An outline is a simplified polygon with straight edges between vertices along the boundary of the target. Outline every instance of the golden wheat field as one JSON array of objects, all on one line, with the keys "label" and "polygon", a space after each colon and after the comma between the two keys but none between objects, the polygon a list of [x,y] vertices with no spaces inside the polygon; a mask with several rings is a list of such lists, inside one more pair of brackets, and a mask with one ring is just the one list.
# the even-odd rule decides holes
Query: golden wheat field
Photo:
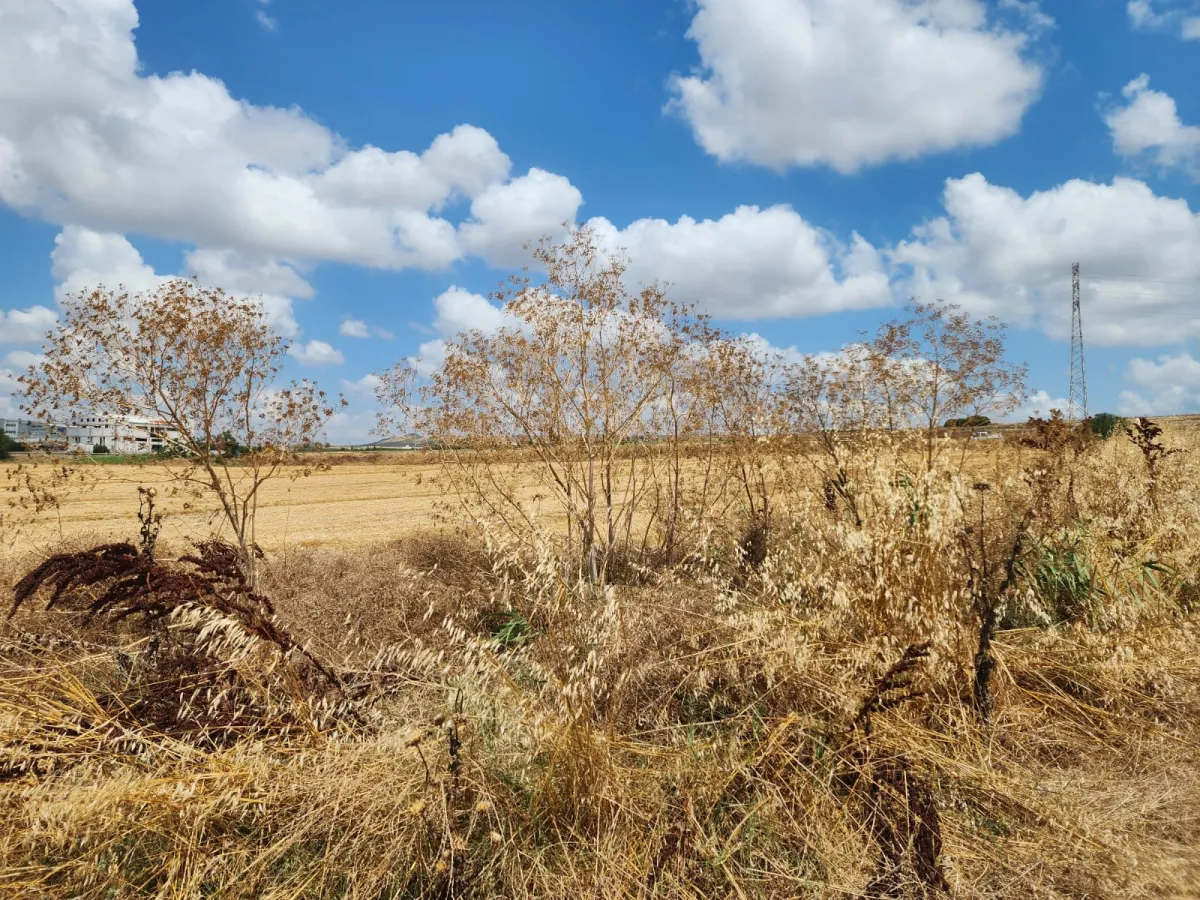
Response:
[{"label": "golden wheat field", "polygon": [[[441,493],[434,482],[435,464],[354,462],[301,477],[298,469],[285,470],[265,485],[260,502],[258,541],[265,550],[310,546],[349,546],[382,540],[431,525]],[[26,550],[84,537],[110,540],[131,538],[137,527],[138,486],[157,488],[165,517],[163,537],[177,542],[207,536],[222,525],[210,515],[215,509],[211,497],[195,499],[180,490],[168,465],[89,465],[86,483],[65,489],[59,508],[40,518],[19,536],[17,547]],[[4,475],[11,475],[14,467],[7,466]]]},{"label": "golden wheat field", "polygon": [[[267,552],[304,547],[359,547],[411,534],[443,523],[454,506],[454,496],[439,479],[438,462],[414,454],[380,462],[377,454],[330,454],[330,468],[304,473],[300,467],[286,467],[264,486],[260,497],[256,541]],[[9,535],[8,552],[38,552],[68,540],[130,540],[137,530],[138,487],[156,488],[164,518],[162,536],[176,545],[224,532],[212,495],[196,497],[177,479],[179,464],[165,463],[102,465],[74,462],[79,478],[61,490],[60,505]],[[970,471],[987,474],[1006,471],[1019,463],[1020,448],[998,442],[995,446],[973,447],[965,465]],[[537,489],[531,481],[519,491],[522,500],[536,506]],[[16,464],[0,465],[0,471],[13,487]],[[794,460],[778,460],[777,468],[795,470],[802,467]],[[43,460],[32,471],[37,478],[55,465]],[[687,476],[696,478],[698,465],[693,463]]]},{"label": "golden wheat field", "polygon": [[[435,463],[415,456],[377,463],[378,455],[330,454],[335,462],[308,472],[299,467],[285,467],[262,488],[257,516],[256,541],[265,551],[274,553],[302,547],[361,547],[444,525],[456,505]],[[226,532],[211,494],[197,496],[177,478],[180,467],[171,463],[94,465],[73,463],[78,476],[61,489],[58,506],[10,533],[9,553],[38,552],[66,541],[131,539],[138,527],[139,487],[156,489],[164,518],[162,537],[176,546]],[[537,508],[538,488],[532,482],[518,487],[519,498]],[[43,461],[32,470],[35,478],[45,475],[55,464]],[[12,485],[15,465],[0,467]]]}]

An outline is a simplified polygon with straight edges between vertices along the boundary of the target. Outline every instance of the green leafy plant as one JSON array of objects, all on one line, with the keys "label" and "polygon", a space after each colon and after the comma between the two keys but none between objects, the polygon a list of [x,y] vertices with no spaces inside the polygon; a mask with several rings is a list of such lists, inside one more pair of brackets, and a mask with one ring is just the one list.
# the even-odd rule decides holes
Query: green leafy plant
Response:
[{"label": "green leafy plant", "polygon": [[[242,444],[232,432],[225,430],[217,439],[215,443],[215,449],[225,457],[234,458],[245,455],[250,452],[250,448]],[[301,449],[312,449],[307,446]]]},{"label": "green leafy plant", "polygon": [[1003,621],[1006,627],[1016,627],[1047,619],[1052,623],[1084,619],[1090,621],[1095,618],[1095,604],[1105,597],[1105,591],[1098,581],[1083,544],[1087,534],[1085,526],[1077,522],[1047,537],[1029,540],[1030,550],[1017,565],[1016,569],[1022,580],[1033,588],[1041,609],[1013,608],[1007,609]]},{"label": "green leafy plant", "polygon": [[497,649],[506,650],[516,649],[532,640],[536,637],[536,632],[527,620],[517,610],[511,610],[506,613],[502,622],[493,634],[492,640]]},{"label": "green leafy plant", "polygon": [[1106,412],[1094,415],[1087,420],[1086,424],[1089,431],[1103,439],[1107,439],[1125,428],[1125,418]]}]

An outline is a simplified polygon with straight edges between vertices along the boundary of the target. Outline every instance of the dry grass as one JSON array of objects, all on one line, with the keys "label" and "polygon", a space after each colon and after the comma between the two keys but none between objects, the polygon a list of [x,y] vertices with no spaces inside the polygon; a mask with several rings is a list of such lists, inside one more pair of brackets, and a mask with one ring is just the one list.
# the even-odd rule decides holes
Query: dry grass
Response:
[{"label": "dry grass", "polygon": [[[32,608],[14,618],[0,653],[0,743],[8,770],[0,789],[0,893],[23,897],[649,898],[942,897],[977,898],[1200,898],[1200,649],[1194,616],[1200,571],[1200,458],[1179,454],[1165,463],[1157,509],[1148,504],[1138,452],[1115,440],[1084,457],[1068,499],[1065,475],[1039,455],[988,446],[964,473],[939,475],[926,496],[880,467],[855,484],[868,515],[862,529],[779,473],[780,500],[761,564],[749,572],[735,551],[739,522],[706,537],[702,556],[600,589],[569,577],[551,532],[533,553],[468,532],[428,530],[437,494],[414,482],[419,468],[361,464],[275,487],[260,528],[269,552],[263,587],[288,631],[359,693],[353,720],[261,731],[226,746],[203,746],[113,711],[113,699],[133,691],[114,654],[139,654],[139,634]],[[993,718],[985,725],[971,700],[979,626],[972,585],[997,585],[1021,510],[1035,513],[993,650]],[[133,534],[91,494],[62,510],[77,532]],[[296,722],[305,702],[265,679],[260,686]],[[30,567],[30,556],[6,560],[10,581]],[[162,555],[182,544],[168,517]],[[126,481],[98,488],[123,497]],[[39,767],[9,765],[36,755]],[[1180,430],[1167,440],[1196,443]]]}]

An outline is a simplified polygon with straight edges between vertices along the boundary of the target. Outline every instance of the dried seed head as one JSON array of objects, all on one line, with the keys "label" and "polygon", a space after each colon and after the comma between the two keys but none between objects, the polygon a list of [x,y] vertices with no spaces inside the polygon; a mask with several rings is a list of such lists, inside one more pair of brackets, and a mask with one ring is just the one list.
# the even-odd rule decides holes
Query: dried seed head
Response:
[{"label": "dried seed head", "polygon": [[502,835],[498,832],[493,830],[489,834],[489,839],[494,845],[498,845],[503,841]]},{"label": "dried seed head", "polygon": [[427,808],[427,802],[423,799],[419,799],[410,805],[409,809],[409,813],[415,817],[421,817]]},{"label": "dried seed head", "polygon": [[424,735],[423,730],[417,729],[408,733],[405,739],[404,744],[405,747],[416,747],[423,741]]},{"label": "dried seed head", "polygon": [[448,871],[448,866],[444,859],[439,859],[435,864],[434,868],[437,873],[442,874]]},{"label": "dried seed head", "polygon": [[476,804],[475,809],[476,812],[482,814],[489,812],[492,808],[491,802],[487,800],[481,800]]}]

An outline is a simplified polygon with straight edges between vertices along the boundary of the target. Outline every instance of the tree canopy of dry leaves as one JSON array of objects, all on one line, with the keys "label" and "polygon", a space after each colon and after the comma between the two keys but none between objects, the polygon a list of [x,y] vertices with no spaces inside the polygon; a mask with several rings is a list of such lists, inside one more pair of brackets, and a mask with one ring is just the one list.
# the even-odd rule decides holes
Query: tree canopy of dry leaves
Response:
[{"label": "tree canopy of dry leaves", "polygon": [[[602,580],[616,553],[674,553],[681,518],[729,499],[728,485],[711,469],[697,478],[685,478],[685,456],[711,455],[715,436],[729,428],[737,393],[732,384],[752,370],[747,347],[723,334],[692,306],[672,302],[658,284],[631,291],[622,280],[627,265],[619,254],[602,254],[590,230],[577,228],[561,246],[544,240],[533,252],[546,280],[536,284],[526,271],[492,296],[504,305],[507,323],[495,331],[468,330],[448,342],[444,361],[418,391],[416,369],[406,360],[382,375],[377,395],[383,409],[379,428],[384,434],[411,427],[437,441],[458,496],[471,499],[472,511],[511,533],[533,535],[536,507],[547,502],[563,517],[568,544],[577,549],[584,575]],[[521,493],[531,476],[536,488],[533,499]]]},{"label": "tree canopy of dry leaves", "polygon": [[786,367],[786,384],[779,404],[783,431],[813,435],[820,453],[812,459],[824,476],[831,503],[840,497],[856,521],[860,518],[851,487],[851,469],[874,466],[879,447],[915,446],[927,477],[948,445],[941,423],[956,416],[1006,416],[1024,401],[1026,366],[1009,363],[1005,356],[1005,326],[994,318],[973,319],[956,304],[913,302],[906,307],[904,316],[881,325],[873,337],[848,345],[838,353],[813,355]]},{"label": "tree canopy of dry leaves", "polygon": [[875,367],[890,374],[886,381],[876,376],[876,382],[907,411],[907,422],[922,431],[926,466],[931,469],[938,450],[937,436],[940,423],[955,416],[1008,415],[1025,400],[1026,366],[1008,363],[1005,358],[1004,324],[994,317],[974,320],[956,304],[913,302],[907,309],[907,317],[882,325],[872,345],[873,359],[889,361],[890,365]]},{"label": "tree canopy of dry leaves", "polygon": [[36,420],[63,424],[94,415],[120,422],[140,418],[160,421],[184,462],[171,470],[179,481],[215,496],[224,522],[231,528],[249,583],[255,580],[255,517],[261,488],[298,450],[315,444],[338,405],[314,384],[303,380],[280,387],[275,384],[288,345],[271,327],[260,304],[183,280],[171,280],[152,292],[132,294],[98,287],[67,298],[59,322],[46,338],[44,361],[31,367],[20,380],[24,388],[24,410]]},{"label": "tree canopy of dry leaves", "polygon": [[526,270],[492,296],[504,306],[505,325],[492,331],[467,330],[447,341],[444,359],[421,384],[420,367],[405,359],[379,377],[380,434],[416,429],[440,448],[452,494],[468,505],[475,518],[528,537],[548,501],[564,521],[567,541],[578,548],[584,575],[601,579],[614,554],[675,556],[681,519],[722,521],[730,516],[767,527],[771,474],[802,437],[817,437],[825,480],[852,505],[844,446],[860,448],[865,435],[883,435],[891,442],[919,438],[928,467],[939,453],[937,421],[950,414],[1010,411],[1023,397],[1023,370],[1005,362],[1002,326],[993,320],[973,320],[955,306],[911,304],[907,318],[884,325],[873,340],[792,363],[754,339],[728,335],[693,305],[674,303],[660,284],[632,290],[623,282],[627,264],[621,255],[603,253],[590,229],[577,227],[561,245],[544,239],[533,251],[544,281],[535,282]]}]

